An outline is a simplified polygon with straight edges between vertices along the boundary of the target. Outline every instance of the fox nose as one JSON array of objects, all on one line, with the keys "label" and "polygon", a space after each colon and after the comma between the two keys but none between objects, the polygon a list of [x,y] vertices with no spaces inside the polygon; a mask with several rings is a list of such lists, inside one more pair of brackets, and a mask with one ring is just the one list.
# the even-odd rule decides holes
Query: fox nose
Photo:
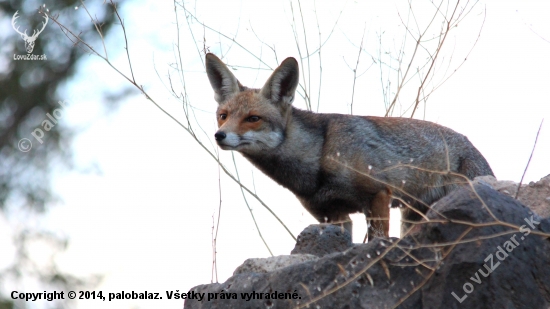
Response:
[{"label": "fox nose", "polygon": [[222,131],[219,131],[215,133],[215,139],[216,141],[220,141],[226,138],[226,133]]}]

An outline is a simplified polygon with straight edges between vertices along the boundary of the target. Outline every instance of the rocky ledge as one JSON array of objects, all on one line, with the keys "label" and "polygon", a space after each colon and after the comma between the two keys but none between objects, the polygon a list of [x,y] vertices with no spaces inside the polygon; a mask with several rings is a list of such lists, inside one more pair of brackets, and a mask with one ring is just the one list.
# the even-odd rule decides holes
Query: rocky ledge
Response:
[{"label": "rocky ledge", "polygon": [[550,219],[544,219],[519,201],[524,200],[536,204],[534,208],[543,214],[550,209],[550,176],[546,176],[540,183],[530,184],[521,189],[518,201],[507,195],[515,195],[513,182],[502,186],[491,178],[477,179],[473,185],[458,189],[433,205],[427,216],[429,220],[422,222],[414,235],[388,239],[378,238],[368,244],[352,244],[348,233],[335,226],[327,225],[312,225],[303,231],[291,256],[247,260],[226,282],[196,286],[189,292],[193,295],[203,295],[202,300],[187,298],[184,308],[388,308],[550,308]]}]

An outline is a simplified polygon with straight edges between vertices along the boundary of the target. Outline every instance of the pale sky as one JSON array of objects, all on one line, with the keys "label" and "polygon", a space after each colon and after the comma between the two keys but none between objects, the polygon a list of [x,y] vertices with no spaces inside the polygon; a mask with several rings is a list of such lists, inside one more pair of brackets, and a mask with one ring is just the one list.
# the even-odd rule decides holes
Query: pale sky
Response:
[{"label": "pale sky", "polygon": [[[62,125],[86,127],[73,143],[78,165],[83,169],[94,167],[95,173],[57,171],[54,186],[62,199],[39,224],[71,238],[67,251],[54,257],[62,270],[82,275],[97,273],[106,277],[96,289],[108,293],[135,291],[159,292],[165,299],[103,302],[101,308],[180,308],[183,301],[166,299],[166,291],[186,292],[193,286],[210,283],[212,266],[212,227],[219,214],[220,196],[217,164],[184,130],[136,91],[118,110],[108,116],[99,103],[101,92],[131,86],[99,58],[91,56],[80,67],[80,75],[65,88],[69,103]],[[545,119],[525,182],[536,181],[550,173],[550,59],[550,4],[546,1],[488,1],[479,3],[450,35],[441,57],[453,60],[449,73],[456,68],[476,40],[486,11],[486,18],[477,45],[457,72],[429,98],[425,119],[451,128],[467,136],[486,158],[498,179],[519,181],[529,158],[540,122]],[[379,48],[377,34],[384,32],[383,50],[395,51],[404,34],[397,11],[405,18],[406,7],[386,0],[377,4],[350,1],[333,6],[333,1],[318,1],[317,10],[323,41],[327,38],[342,9],[342,15],[330,39],[322,48],[323,77],[319,112],[349,113],[354,72],[347,65],[355,66],[362,36],[364,50],[374,54]],[[134,73],[151,97],[179,121],[184,120],[181,103],[172,98],[164,86],[174,55],[173,45],[177,40],[172,1],[141,1],[127,2],[121,11],[125,21]],[[259,55],[273,68],[277,65],[269,45],[275,48],[279,62],[288,57],[300,58],[291,28],[292,18],[289,2],[267,1],[199,1],[196,9],[189,3],[189,9],[208,25],[237,40],[242,46]],[[246,258],[270,256],[255,228],[237,185],[221,172],[221,216],[217,244],[217,279],[223,283]],[[216,129],[214,114],[216,103],[196,48],[189,34],[184,15],[180,12],[180,44],[188,97],[205,134],[197,128],[198,133],[210,149],[216,149],[211,142]],[[239,154],[235,153],[241,178],[280,216],[295,236],[314,221],[292,194],[254,168]],[[204,46],[238,67],[234,73],[245,86],[260,87],[272,71],[247,69],[261,66],[256,59],[210,30],[203,31],[194,20],[192,25],[199,50]],[[363,53],[358,69],[363,75],[357,79],[354,102],[354,114],[384,116],[380,76],[375,67],[366,71],[372,61],[369,55]],[[262,232],[275,255],[290,254],[295,242],[256,200],[247,196]],[[110,36],[107,42],[113,62],[124,72],[129,72],[120,32]],[[312,6],[302,3],[310,53],[318,47],[318,32]],[[366,227],[362,215],[355,218],[354,240],[359,240]],[[312,58],[312,87],[317,87],[319,58],[316,53]],[[96,300],[77,301],[77,308],[98,308]],[[234,171],[230,152],[222,151],[219,158]],[[415,13],[420,24],[425,23],[427,8],[419,7]],[[403,105],[413,101],[415,90],[404,90]],[[0,231],[14,229],[1,220]],[[304,100],[297,98],[294,105],[304,109]],[[75,18],[84,18],[83,10],[75,10]],[[45,308],[45,303],[38,303],[35,308]],[[299,27],[299,41],[305,39]],[[37,258],[46,258],[42,253],[36,253]],[[393,223],[394,234],[400,228]],[[46,31],[59,31],[52,26]]]}]

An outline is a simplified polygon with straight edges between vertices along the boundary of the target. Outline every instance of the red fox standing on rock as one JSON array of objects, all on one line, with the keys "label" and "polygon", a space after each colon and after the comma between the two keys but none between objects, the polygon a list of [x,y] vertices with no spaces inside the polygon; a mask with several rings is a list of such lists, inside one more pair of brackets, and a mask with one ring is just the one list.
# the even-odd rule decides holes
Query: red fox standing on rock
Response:
[{"label": "red fox standing on rock", "polygon": [[389,227],[389,205],[408,204],[402,210],[404,221],[418,221],[433,203],[465,181],[455,174],[461,174],[470,179],[484,175],[494,175],[485,159],[466,137],[450,129],[430,122],[406,118],[392,118],[315,113],[294,108],[292,104],[299,81],[299,70],[297,61],[293,58],[286,58],[273,73],[261,89],[250,89],[242,85],[223,62],[213,54],[207,53],[206,58],[206,71],[218,103],[217,116],[219,130],[214,135],[220,149],[238,151],[258,168],[278,183],[293,192],[307,210],[320,222],[341,223],[351,233],[350,213],[363,212],[370,224],[368,230],[369,240],[373,238],[376,232],[388,237]]}]

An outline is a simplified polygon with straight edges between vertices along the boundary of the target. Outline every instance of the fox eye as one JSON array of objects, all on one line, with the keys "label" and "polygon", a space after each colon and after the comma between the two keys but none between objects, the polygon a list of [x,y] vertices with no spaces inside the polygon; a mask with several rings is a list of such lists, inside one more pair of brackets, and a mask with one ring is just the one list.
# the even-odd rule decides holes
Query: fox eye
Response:
[{"label": "fox eye", "polygon": [[219,117],[221,120],[225,120],[227,118],[227,114],[220,114]]},{"label": "fox eye", "polygon": [[251,116],[247,118],[246,117],[246,121],[251,122],[256,122],[260,120],[261,118],[258,116]]}]

